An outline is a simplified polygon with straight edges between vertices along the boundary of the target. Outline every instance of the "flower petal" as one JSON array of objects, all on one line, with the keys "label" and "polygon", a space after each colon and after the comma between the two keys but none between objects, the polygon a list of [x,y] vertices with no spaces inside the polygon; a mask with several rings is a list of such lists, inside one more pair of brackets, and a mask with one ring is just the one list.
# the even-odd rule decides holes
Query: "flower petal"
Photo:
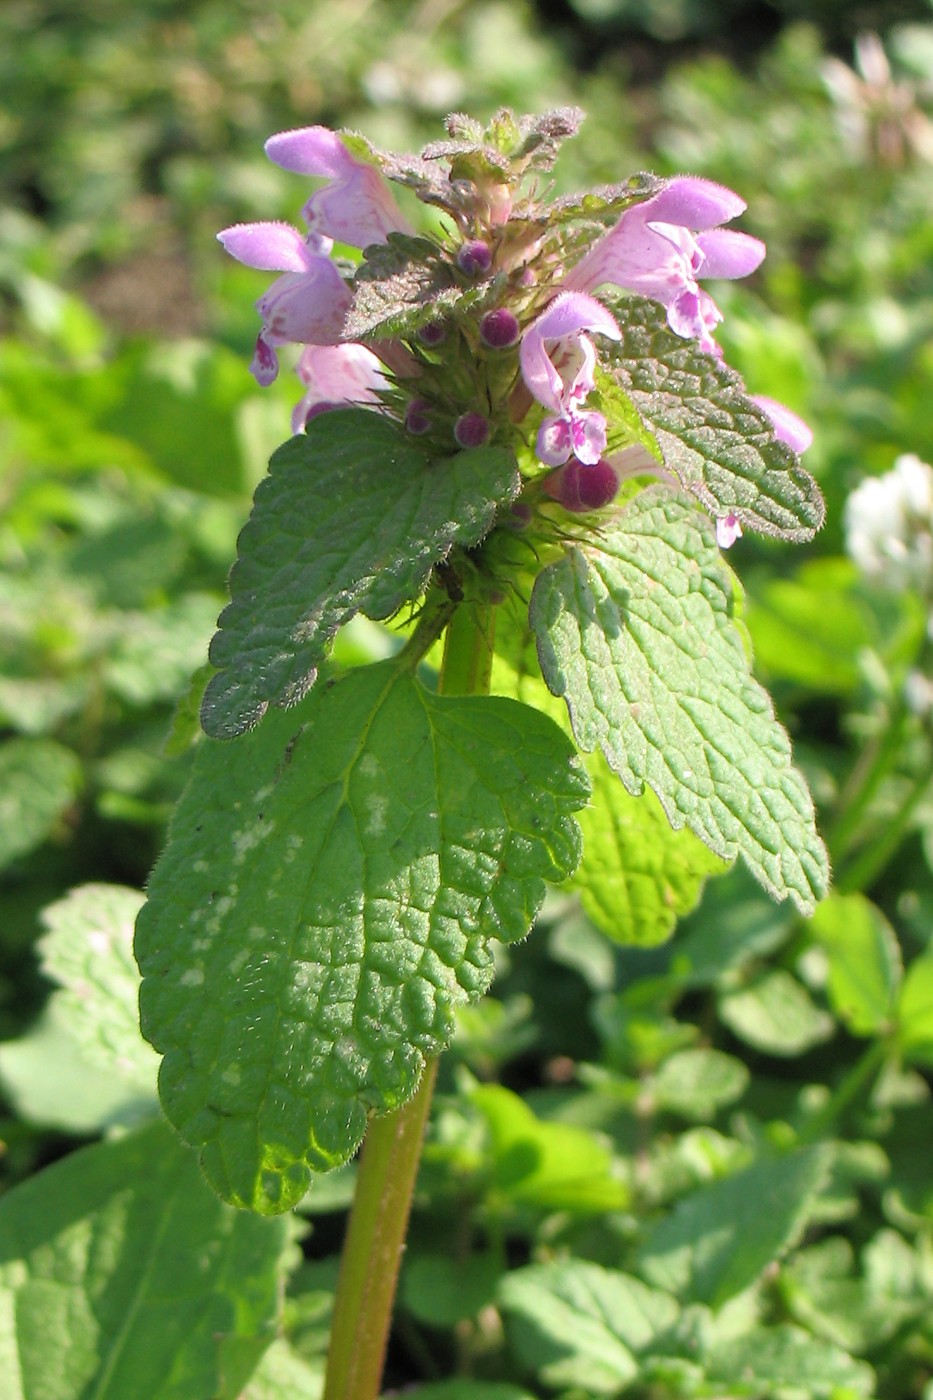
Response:
[{"label": "flower petal", "polygon": [[539,428],[536,441],[536,454],[540,461],[549,466],[560,466],[571,456],[572,448],[571,428],[568,419],[561,417],[547,417],[542,422]]},{"label": "flower petal", "polygon": [[807,424],[786,406],[765,396],[752,395],[751,399],[767,416],[772,424],[775,437],[800,455],[811,446],[813,441],[813,433]]},{"label": "flower petal", "polygon": [[307,271],[301,274],[287,273],[276,281],[256,304],[264,321],[266,338],[270,344],[298,343],[322,345],[333,345],[341,340],[346,314],[352,300],[352,294],[334,264],[325,258],[315,258]]},{"label": "flower petal", "polygon": [[575,456],[583,465],[592,466],[599,462],[606,448],[607,442],[606,420],[603,414],[596,411],[585,411],[571,415],[571,427]]},{"label": "flower petal", "polygon": [[719,517],[716,521],[716,533],[717,541],[721,549],[728,549],[743,533],[741,523],[735,515],[731,513],[724,517]]},{"label": "flower petal", "polygon": [[293,418],[293,427],[296,432],[303,426],[311,409],[320,404],[361,404],[378,402],[378,390],[387,387],[388,382],[377,357],[364,346],[354,343],[335,345],[307,345],[296,366],[298,376],[306,386],[306,392],[297,406]]},{"label": "flower petal", "polygon": [[216,235],[228,253],[242,263],[255,269],[297,273],[305,271],[315,255],[308,247],[300,232],[290,225],[278,222],[258,222],[235,225],[223,230]]},{"label": "flower petal", "polygon": [[399,210],[389,187],[376,166],[354,156],[338,134],[320,125],[283,132],[270,138],[264,146],[268,157],[283,168],[297,173],[328,178],[332,182],[311,196],[302,212],[312,232],[359,248],[384,241],[389,231],[411,232],[410,226]]},{"label": "flower petal", "polygon": [[332,179],[349,177],[355,162],[338,134],[322,125],[288,130],[274,135],[265,142],[264,150],[269,159],[284,169],[299,174],[328,177]]},{"label": "flower petal", "polygon": [[660,192],[641,204],[632,207],[626,214],[638,213],[644,221],[653,220],[682,225],[694,231],[710,229],[735,218],[746,209],[746,202],[733,191],[714,182],[696,176],[681,176],[671,179]]},{"label": "flower petal", "polygon": [[[593,298],[577,292],[564,292],[557,296],[525,331],[520,350],[520,365],[525,384],[536,399],[556,413],[561,413],[568,397],[567,387],[547,349],[547,343],[570,337],[579,338],[584,331],[596,332],[617,340],[621,339],[621,333],[611,313],[600,303]],[[580,373],[576,373],[573,387],[583,388]]]},{"label": "flower petal", "polygon": [[698,235],[697,244],[704,258],[697,274],[705,278],[733,279],[746,276],[756,270],[766,255],[766,246],[761,240],[735,230],[715,229]]},{"label": "flower petal", "polygon": [[675,334],[687,339],[696,339],[701,349],[718,357],[723,353],[712,337],[713,330],[722,320],[722,314],[710,296],[703,291],[686,288],[668,305],[668,323]]},{"label": "flower petal", "polygon": [[265,337],[264,332],[260,332],[256,342],[254,353],[249,368],[260,386],[266,387],[276,380],[279,369],[279,363],[276,351],[268,342]]}]

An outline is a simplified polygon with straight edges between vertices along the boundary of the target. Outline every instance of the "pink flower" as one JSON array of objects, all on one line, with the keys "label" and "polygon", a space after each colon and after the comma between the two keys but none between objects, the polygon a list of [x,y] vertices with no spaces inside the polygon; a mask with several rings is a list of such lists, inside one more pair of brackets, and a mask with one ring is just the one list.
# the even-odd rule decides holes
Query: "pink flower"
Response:
[{"label": "pink flower", "polygon": [[743,533],[740,520],[731,512],[724,517],[719,517],[716,521],[716,534],[717,542],[722,549],[728,549]]},{"label": "pink flower", "polygon": [[711,333],[722,317],[713,300],[698,286],[698,277],[738,279],[756,270],[765,255],[765,244],[751,236],[718,227],[741,213],[746,206],[740,197],[724,187],[699,177],[675,177],[655,196],[626,210],[612,230],[605,234],[563,280],[569,289],[592,291],[607,283],[660,302],[667,308],[669,325],[677,335],[696,339],[704,350],[720,355]]},{"label": "pink flower", "polygon": [[813,433],[807,424],[783,404],[765,396],[752,395],[751,399],[766,415],[771,421],[775,437],[800,455],[809,448],[813,441]]},{"label": "pink flower", "polygon": [[598,464],[606,448],[606,420],[600,412],[583,410],[581,406],[594,387],[595,349],[586,332],[596,332],[617,340],[622,336],[611,313],[595,299],[576,292],[561,292],[525,331],[520,350],[520,365],[524,382],[533,397],[551,411],[539,428],[536,447],[538,458],[547,465],[560,466],[573,455],[586,466]]},{"label": "pink flower", "polygon": [[306,239],[291,225],[272,222],[235,225],[216,235],[228,253],[249,267],[283,272],[256,304],[263,322],[250,368],[260,384],[268,385],[277,377],[278,363],[275,347],[289,343],[333,345],[340,341],[346,314],[352,299],[350,291],[334,263],[318,251],[320,244],[314,235]]},{"label": "pink flower", "polygon": [[352,155],[338,134],[320,125],[286,131],[272,136],[265,144],[265,151],[270,160],[289,171],[306,175],[327,177],[330,183],[312,195],[301,212],[311,232],[359,248],[385,241],[389,231],[413,232],[400,212],[390,189],[376,166]]},{"label": "pink flower", "polygon": [[270,138],[265,147],[268,157],[286,169],[329,178],[329,183],[310,197],[303,211],[310,232],[305,236],[289,224],[269,222],[235,225],[216,235],[229,253],[247,266],[284,273],[256,303],[263,322],[250,368],[260,384],[269,385],[278,373],[277,347],[289,343],[320,346],[340,344],[352,294],[329,255],[335,239],[362,248],[374,242],[384,242],[389,231],[410,231],[377,167],[353,156],[337,134],[319,126],[280,133]]},{"label": "pink flower", "polygon": [[296,434],[302,430],[310,418],[326,409],[346,405],[379,403],[379,391],[389,386],[377,356],[361,344],[346,343],[338,345],[307,345],[297,364],[297,374],[306,387],[306,392],[293,411],[291,428]]}]

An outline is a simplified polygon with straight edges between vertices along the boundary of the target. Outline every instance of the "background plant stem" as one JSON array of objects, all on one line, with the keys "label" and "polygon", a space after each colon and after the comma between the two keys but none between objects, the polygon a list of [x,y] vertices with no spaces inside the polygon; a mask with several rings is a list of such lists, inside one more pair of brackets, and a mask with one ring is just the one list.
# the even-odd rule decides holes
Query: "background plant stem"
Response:
[{"label": "background plant stem", "polygon": [[[415,1095],[399,1111],[371,1120],[360,1158],[355,1194],[342,1255],[337,1287],[323,1400],[375,1400],[380,1391],[392,1311],[425,1128],[437,1072],[437,1059],[428,1061]],[[467,605],[457,608],[447,628],[439,691],[445,694],[488,694],[495,612],[489,607]]]}]

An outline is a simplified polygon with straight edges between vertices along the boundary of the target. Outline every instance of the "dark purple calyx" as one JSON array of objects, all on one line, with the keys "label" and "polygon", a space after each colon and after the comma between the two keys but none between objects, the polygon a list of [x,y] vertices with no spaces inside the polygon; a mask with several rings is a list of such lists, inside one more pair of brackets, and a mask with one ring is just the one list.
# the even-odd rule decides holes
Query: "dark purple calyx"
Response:
[{"label": "dark purple calyx", "polygon": [[619,484],[619,478],[613,467],[604,458],[594,465],[585,465],[573,456],[568,462],[554,471],[547,479],[544,486],[545,491],[568,511],[580,513],[599,509],[609,504],[615,497]]},{"label": "dark purple calyx", "polygon": [[431,405],[425,399],[414,399],[408,404],[405,414],[404,424],[407,430],[414,435],[421,435],[429,431],[432,425],[430,413]]},{"label": "dark purple calyx", "polygon": [[442,343],[446,339],[447,330],[442,321],[431,321],[421,326],[417,332],[417,337],[423,345],[432,348]]},{"label": "dark purple calyx", "polygon": [[513,312],[507,308],[498,308],[485,314],[480,323],[480,337],[486,345],[494,349],[505,349],[517,343],[520,335],[520,324]]},{"label": "dark purple calyx", "polygon": [[457,265],[463,273],[471,277],[479,277],[488,273],[491,269],[493,257],[492,251],[487,243],[482,240],[471,240],[461,245],[456,256]]},{"label": "dark purple calyx", "polygon": [[474,448],[482,446],[489,438],[490,426],[488,420],[482,415],[476,412],[467,412],[458,419],[454,427],[454,437],[461,448]]}]

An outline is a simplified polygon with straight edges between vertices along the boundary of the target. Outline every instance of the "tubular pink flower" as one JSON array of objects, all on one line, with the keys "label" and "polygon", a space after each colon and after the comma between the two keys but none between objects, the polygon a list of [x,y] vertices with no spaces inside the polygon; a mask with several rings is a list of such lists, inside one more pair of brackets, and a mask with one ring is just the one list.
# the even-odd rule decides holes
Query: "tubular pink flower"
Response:
[{"label": "tubular pink flower", "polygon": [[386,241],[387,234],[394,231],[410,233],[412,229],[399,210],[389,187],[376,166],[352,155],[338,134],[321,125],[286,131],[273,136],[265,143],[266,154],[275,163],[287,170],[305,175],[326,177],[330,183],[312,195],[302,211],[311,232],[360,248]]},{"label": "tubular pink flower", "polygon": [[298,376],[306,386],[306,392],[293,411],[292,431],[299,433],[317,408],[378,403],[379,391],[389,386],[377,357],[364,346],[354,343],[336,345],[307,345],[296,366]]},{"label": "tubular pink flower", "polygon": [[617,223],[564,278],[564,285],[570,289],[592,291],[607,283],[660,302],[667,308],[669,325],[679,336],[696,339],[704,351],[721,354],[711,334],[722,317],[711,297],[698,286],[698,277],[742,278],[756,269],[765,255],[765,244],[752,236],[718,227],[741,213],[746,206],[739,196],[724,187],[698,177],[676,177],[655,196],[626,210]]},{"label": "tubular pink flower", "polygon": [[766,415],[771,421],[775,437],[800,455],[811,446],[813,441],[813,433],[807,424],[783,404],[765,396],[752,395],[751,399]]},{"label": "tubular pink flower", "polygon": [[539,460],[550,466],[561,466],[573,454],[585,465],[596,465],[606,448],[606,422],[602,413],[580,409],[593,387],[596,351],[586,332],[595,332],[617,340],[622,336],[611,313],[595,299],[576,292],[563,292],[555,298],[525,332],[520,349],[520,367],[525,384],[535,399],[552,412],[539,427],[536,449]]},{"label": "tubular pink flower", "polygon": [[732,512],[724,517],[716,518],[716,539],[721,549],[728,549],[743,533],[740,521]]},{"label": "tubular pink flower", "polygon": [[341,339],[345,317],[352,300],[351,293],[334,263],[319,252],[320,240],[314,235],[306,239],[293,227],[280,223],[257,223],[232,226],[217,235],[226,250],[245,265],[263,270],[279,270],[284,274],[273,283],[256,304],[263,322],[250,368],[260,385],[268,385],[277,377],[278,365],[275,347],[289,343],[335,346]]}]

